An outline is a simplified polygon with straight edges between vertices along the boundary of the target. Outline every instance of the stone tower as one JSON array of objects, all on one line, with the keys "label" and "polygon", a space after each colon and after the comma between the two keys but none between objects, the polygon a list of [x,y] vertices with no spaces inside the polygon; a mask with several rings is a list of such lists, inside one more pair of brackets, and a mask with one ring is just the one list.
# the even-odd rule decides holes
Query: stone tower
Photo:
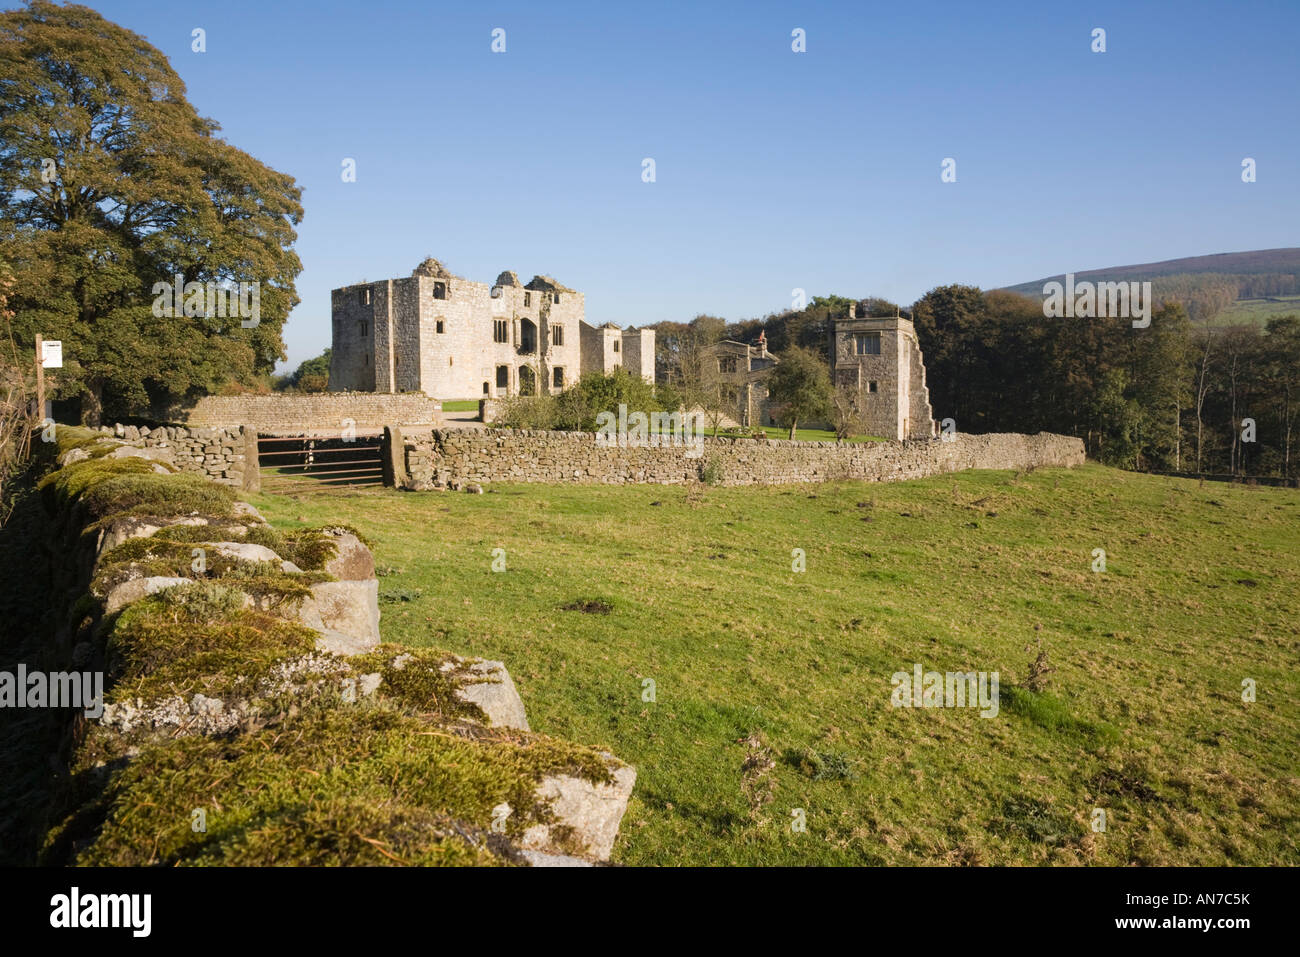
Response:
[{"label": "stone tower", "polygon": [[833,321],[832,338],[832,380],[835,388],[858,389],[864,400],[866,426],[868,433],[890,439],[930,439],[936,434],[926,381],[923,359],[912,321],[898,316],[881,318],[867,317],[864,303],[856,303],[851,309],[851,316]]}]

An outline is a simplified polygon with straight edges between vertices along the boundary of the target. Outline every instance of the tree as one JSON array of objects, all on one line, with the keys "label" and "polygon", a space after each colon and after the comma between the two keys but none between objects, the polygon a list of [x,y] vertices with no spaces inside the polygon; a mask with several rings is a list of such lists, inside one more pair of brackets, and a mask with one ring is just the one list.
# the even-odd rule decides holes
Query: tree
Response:
[{"label": "tree", "polygon": [[682,386],[698,381],[702,363],[720,338],[725,328],[725,321],[719,318],[700,314],[689,323],[661,322],[654,325],[656,336],[656,381]]},{"label": "tree", "polygon": [[715,434],[727,407],[714,348],[726,329],[724,319],[700,314],[688,324],[663,322],[656,326],[657,379],[671,389],[670,399],[683,406],[686,411],[703,410],[712,422]]},{"label": "tree", "polygon": [[1204,422],[1204,409],[1206,400],[1213,383],[1211,376],[1215,354],[1214,349],[1218,331],[1208,322],[1198,324],[1196,339],[1196,377],[1194,391],[1196,418],[1196,472],[1201,473],[1203,464]]},{"label": "tree", "polygon": [[1137,465],[1136,458],[1140,450],[1138,436],[1143,426],[1144,411],[1137,401],[1127,396],[1129,383],[1126,371],[1117,368],[1109,370],[1102,378],[1091,404],[1094,419],[1099,423],[1098,451],[1101,461],[1108,464],[1133,468]]},{"label": "tree", "polygon": [[1276,404],[1277,434],[1281,440],[1280,471],[1283,476],[1291,477],[1291,451],[1292,439],[1300,412],[1300,316],[1288,315],[1269,319],[1264,344],[1264,373],[1268,393],[1272,395]]},{"label": "tree", "polygon": [[1233,304],[1238,297],[1240,284],[1231,280],[1202,282],[1184,296],[1186,309],[1192,321],[1196,322],[1209,321],[1217,316]]},{"label": "tree", "polygon": [[1242,418],[1243,410],[1248,408],[1252,384],[1263,364],[1260,358],[1260,338],[1258,328],[1253,325],[1234,325],[1224,330],[1222,337],[1224,358],[1223,364],[1227,377],[1228,394],[1227,423],[1230,441],[1228,466],[1230,474],[1244,473],[1244,447],[1241,442]]},{"label": "tree", "polygon": [[834,425],[837,441],[844,442],[856,434],[866,433],[866,410],[863,391],[855,386],[841,385],[835,389],[831,399]]},{"label": "tree", "polygon": [[769,393],[772,401],[781,405],[781,412],[778,421],[789,428],[789,438],[794,439],[798,422],[816,418],[829,418],[831,414],[831,384],[827,367],[815,353],[805,348],[791,347],[780,356],[780,362],[772,372],[768,380]]},{"label": "tree", "polygon": [[[34,0],[26,8],[0,13],[0,254],[11,262],[17,283],[13,299],[15,334],[26,348],[38,333],[65,341],[65,365],[56,381],[60,397],[80,396],[83,422],[98,423],[106,400],[122,413],[141,411],[149,402],[207,392],[227,381],[248,382],[269,374],[276,360],[285,357],[280,328],[298,300],[293,283],[302,266],[292,247],[301,218],[300,191],[292,178],[271,169],[218,137],[218,124],[199,116],[185,98],[185,86],[162,54],[141,37],[106,20],[89,8]],[[250,315],[219,316],[215,291],[241,282],[258,291],[256,324]],[[173,284],[179,275],[185,297],[171,317],[155,315],[156,284]]]},{"label": "tree", "polygon": [[989,353],[988,338],[982,331],[988,317],[981,289],[970,286],[952,285],[931,290],[913,306],[913,322],[927,367],[927,380],[936,417],[953,417],[963,431],[977,432],[985,430],[986,409],[973,393],[988,376],[979,370]]},{"label": "tree", "polygon": [[1193,363],[1190,321],[1184,307],[1176,301],[1169,301],[1154,312],[1150,326],[1144,330],[1134,330],[1132,374],[1134,397],[1146,413],[1139,442],[1143,454],[1151,463],[1176,470],[1181,469],[1181,411],[1190,403]]},{"label": "tree", "polygon": [[[866,318],[887,318],[901,315],[901,309],[897,304],[889,300],[878,297],[868,297],[862,301]],[[821,301],[819,297],[814,297],[814,303]],[[846,301],[847,307],[854,304],[850,301]],[[837,299],[840,297],[832,297]]]},{"label": "tree", "polygon": [[278,389],[293,389],[305,392],[323,392],[328,390],[329,372],[332,352],[331,348],[326,348],[322,355],[303,361],[294,372],[281,378],[276,384]]},{"label": "tree", "polygon": [[5,335],[0,344],[0,523],[7,518],[5,511],[10,505],[5,494],[10,478],[18,469],[27,452],[32,431],[45,411],[36,409],[33,376],[34,361],[20,354],[14,343],[10,326],[14,314],[8,307],[8,299],[13,287],[13,281],[6,264],[0,259],[0,319],[4,324]]}]

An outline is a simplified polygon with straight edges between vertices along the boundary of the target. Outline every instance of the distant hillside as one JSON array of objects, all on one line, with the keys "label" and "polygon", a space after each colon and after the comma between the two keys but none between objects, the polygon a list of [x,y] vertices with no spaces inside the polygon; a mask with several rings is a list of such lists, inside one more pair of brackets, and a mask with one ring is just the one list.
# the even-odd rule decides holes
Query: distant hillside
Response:
[{"label": "distant hillside", "polygon": [[[1201,320],[1216,317],[1229,322],[1266,322],[1270,316],[1300,312],[1300,248],[1293,247],[1188,257],[1151,263],[1108,267],[1074,272],[1075,281],[1151,281],[1156,300],[1176,299],[1186,304],[1193,319]],[[1004,288],[1011,291],[1041,297],[1044,284],[1051,281],[1064,281],[1064,273]]]},{"label": "distant hillside", "polygon": [[[1272,249],[1198,256],[1135,265],[1117,266],[1091,270],[1075,271],[1076,280],[1153,280],[1157,277],[1185,274],[1209,274],[1252,276],[1267,274],[1287,275],[1300,280],[1300,247]],[[1040,295],[1044,283],[1054,280],[1063,280],[1063,274],[1007,287],[1011,291]],[[1300,293],[1300,290],[1290,290],[1289,294]]]}]

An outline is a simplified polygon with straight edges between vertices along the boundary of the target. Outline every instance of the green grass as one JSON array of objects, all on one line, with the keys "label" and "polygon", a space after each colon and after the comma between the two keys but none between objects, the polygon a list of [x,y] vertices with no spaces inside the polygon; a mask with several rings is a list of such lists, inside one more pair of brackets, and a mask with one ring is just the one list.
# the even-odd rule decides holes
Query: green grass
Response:
[{"label": "green grass", "polygon": [[[1297,652],[1300,648],[1300,493],[1145,476],[1089,466],[1029,473],[973,472],[906,483],[698,489],[658,486],[490,486],[486,496],[373,490],[254,499],[281,529],[346,519],[373,539],[376,562],[391,569],[383,585],[413,598],[383,607],[384,639],[506,661],[536,730],[607,748],[639,770],[613,859],[626,864],[1296,864],[1300,798]],[[890,676],[919,662],[928,670],[1000,672],[1001,711],[987,720],[971,709],[892,709]],[[1041,639],[1051,670],[1037,692],[1025,685]],[[1257,682],[1257,702],[1241,702],[1243,678]],[[1105,833],[1090,830],[1094,807],[1107,811]],[[806,572],[790,571],[795,547],[806,551]],[[1091,571],[1095,548],[1106,550],[1107,571]],[[491,571],[496,548],[505,548],[506,572]],[[797,809],[806,814],[806,832],[790,829]]]},{"label": "green grass", "polygon": [[449,400],[441,402],[441,407],[443,412],[463,412],[472,411],[477,412],[479,405],[479,400]]},{"label": "green grass", "polygon": [[1300,315],[1300,296],[1285,296],[1272,299],[1246,299],[1238,300],[1214,318],[1215,325],[1224,325],[1253,323],[1263,328],[1272,317],[1287,315]]},{"label": "green grass", "polygon": [[[834,431],[813,429],[796,429],[795,436],[796,441],[827,441],[832,442],[836,441],[836,435]],[[763,430],[769,438],[780,439],[789,439],[789,429],[773,426],[764,426]],[[858,443],[878,441],[883,441],[882,438],[871,436],[862,435],[849,437],[848,442]]]}]

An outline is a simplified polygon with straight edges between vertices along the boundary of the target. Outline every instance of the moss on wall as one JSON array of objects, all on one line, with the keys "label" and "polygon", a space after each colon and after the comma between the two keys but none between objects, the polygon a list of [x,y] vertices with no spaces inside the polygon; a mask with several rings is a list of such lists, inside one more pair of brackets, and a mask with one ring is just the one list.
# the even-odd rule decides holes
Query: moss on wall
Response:
[{"label": "moss on wall", "polygon": [[[514,843],[531,824],[547,824],[558,847],[574,837],[558,823],[537,788],[547,775],[572,775],[598,784],[611,781],[607,757],[596,750],[538,735],[488,727],[483,711],[458,694],[469,683],[491,680],[446,651],[385,646],[348,659],[315,650],[319,633],[292,619],[337,549],[331,533],[347,526],[281,531],[235,517],[233,490],[194,476],[164,471],[142,458],[106,459],[102,455],[53,470],[39,482],[40,501],[84,572],[82,591],[58,609],[107,680],[104,721],[74,717],[66,727],[67,767],[36,819],[42,819],[39,860],[45,864],[142,865],[520,864]],[[102,601],[115,584],[154,574],[194,579],[131,603],[116,615],[104,616]],[[209,524],[170,525],[96,555],[99,531],[128,516],[149,516],[151,521],[201,517]],[[303,570],[286,573],[278,561],[245,562],[208,549],[202,575],[192,568],[193,548],[221,540],[263,545]],[[97,433],[61,427],[58,450],[109,451]],[[187,724],[185,709],[197,705],[232,718],[217,731]],[[151,706],[181,717],[168,725],[149,718]],[[124,714],[146,714],[147,721],[117,721]]]}]

